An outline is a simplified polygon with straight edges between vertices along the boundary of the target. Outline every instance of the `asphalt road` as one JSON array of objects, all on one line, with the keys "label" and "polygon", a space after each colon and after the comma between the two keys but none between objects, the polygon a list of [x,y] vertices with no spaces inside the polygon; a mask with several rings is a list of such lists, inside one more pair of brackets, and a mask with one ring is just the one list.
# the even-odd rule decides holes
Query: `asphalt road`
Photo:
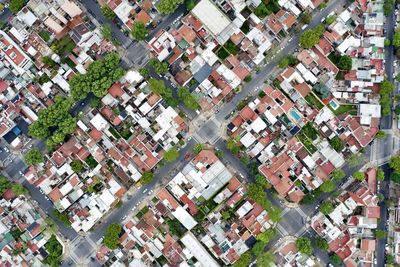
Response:
[{"label": "asphalt road", "polygon": [[6,7],[3,11],[3,12],[0,13],[0,20],[3,21],[9,21],[10,17],[14,14],[7,8]]},{"label": "asphalt road", "polygon": [[[391,45],[385,47],[385,70],[387,78],[390,82],[393,82],[393,64],[395,57],[394,52],[394,47],[395,46]],[[386,22],[386,38],[392,41],[394,33],[395,29],[395,15],[393,11],[392,14],[387,17]],[[392,117],[393,112],[391,112],[390,115],[385,116],[381,118],[380,123],[381,130],[382,129],[391,129],[392,127],[393,115]],[[393,95],[398,92],[396,92],[396,89],[392,94],[391,102],[391,106],[393,106]]]},{"label": "asphalt road", "polygon": [[307,28],[293,35],[292,39],[288,43],[273,60],[261,68],[259,72],[255,74],[250,82],[246,84],[242,87],[242,91],[234,96],[232,100],[221,107],[219,112],[215,116],[216,120],[220,123],[217,123],[212,120],[205,123],[204,128],[209,129],[215,129],[213,133],[203,133],[208,136],[214,135],[218,135],[218,131],[215,127],[216,125],[220,125],[231,112],[235,111],[238,103],[245,98],[250,95],[255,95],[258,91],[254,89],[260,88],[264,85],[264,81],[267,79],[278,63],[280,58],[287,55],[293,54],[294,50],[298,48],[299,43],[299,39],[302,33],[305,30],[316,27],[320,24],[322,19],[326,17],[330,12],[334,11],[347,2],[346,0],[335,0],[329,2],[327,7],[315,14],[311,22]]},{"label": "asphalt road", "polygon": [[[389,197],[389,183],[391,172],[391,170],[387,163],[386,165],[381,166],[385,174],[385,180],[380,183],[380,189],[379,193],[383,194],[384,198],[384,200],[379,203],[380,209],[380,220],[379,220],[377,229],[380,230],[387,232],[388,228],[387,227],[388,214],[386,205],[385,204],[385,200],[390,198]],[[385,264],[385,248],[387,241],[386,237],[383,239],[378,239],[377,244],[376,255],[375,255],[377,259],[377,266],[384,266]]]}]

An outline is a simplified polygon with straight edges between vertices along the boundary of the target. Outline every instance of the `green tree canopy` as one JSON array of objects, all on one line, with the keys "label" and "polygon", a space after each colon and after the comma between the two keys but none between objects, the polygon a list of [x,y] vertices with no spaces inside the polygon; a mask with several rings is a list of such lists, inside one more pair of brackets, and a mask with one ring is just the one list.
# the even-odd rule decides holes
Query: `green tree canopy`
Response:
[{"label": "green tree canopy", "polygon": [[395,172],[400,173],[400,156],[397,155],[392,157],[391,158],[389,162],[389,165]]},{"label": "green tree canopy", "polygon": [[11,187],[12,190],[15,195],[23,195],[27,193],[28,191],[22,184],[18,183],[14,183]]},{"label": "green tree canopy", "polygon": [[145,185],[150,183],[152,182],[154,178],[154,174],[152,172],[148,171],[143,173],[140,180],[141,184]]},{"label": "green tree canopy", "polygon": [[329,143],[332,147],[334,149],[339,152],[343,150],[345,146],[344,142],[337,136],[336,136],[330,140],[329,139]]},{"label": "green tree canopy", "polygon": [[82,172],[83,168],[83,166],[82,161],[78,160],[73,160],[75,161],[72,161],[70,165],[71,165],[71,169],[76,173],[78,173]]},{"label": "green tree canopy", "polygon": [[140,41],[144,40],[147,36],[148,35],[148,31],[145,24],[143,22],[139,21],[133,23],[131,34],[132,36],[135,40]]},{"label": "green tree canopy", "polygon": [[383,181],[385,179],[385,175],[383,170],[381,170],[383,169],[379,167],[377,170],[377,178],[379,181]]},{"label": "green tree canopy", "polygon": [[60,262],[63,250],[62,246],[57,239],[55,235],[51,235],[50,239],[49,239],[45,245],[45,247],[48,253],[48,255],[44,260],[44,262],[52,267],[56,267],[60,266]]},{"label": "green tree canopy", "polygon": [[103,38],[109,40],[113,39],[112,38],[112,30],[111,25],[107,24],[106,24],[102,26],[100,31]]},{"label": "green tree canopy", "polygon": [[256,265],[258,267],[264,267],[277,266],[273,263],[275,263],[275,256],[272,251],[269,251],[262,254],[262,255],[258,257]]},{"label": "green tree canopy", "polygon": [[116,223],[111,223],[107,228],[104,236],[103,243],[106,246],[110,249],[113,250],[117,248],[118,248],[119,240],[119,236],[122,230],[122,226]]},{"label": "green tree canopy", "polygon": [[169,14],[174,12],[178,6],[184,2],[184,0],[160,0],[157,6],[157,8],[161,14],[165,14],[163,15]]},{"label": "green tree canopy", "polygon": [[306,12],[308,11],[304,12],[300,15],[300,21],[304,24],[308,24],[310,23],[312,19],[312,14],[311,16],[310,12]]},{"label": "green tree canopy", "polygon": [[375,137],[378,139],[385,139],[386,137],[386,133],[384,131],[380,130],[377,132]]},{"label": "green tree canopy", "polygon": [[251,252],[254,256],[259,257],[264,251],[264,249],[266,245],[267,244],[260,240],[258,240],[251,249]]},{"label": "green tree canopy", "polygon": [[179,156],[179,152],[176,147],[174,147],[166,151],[165,152],[163,156],[164,156],[163,158],[167,161],[176,161]]},{"label": "green tree canopy", "polygon": [[11,182],[4,176],[0,176],[0,195],[1,195],[7,190],[11,187]]},{"label": "green tree canopy", "polygon": [[243,253],[240,257],[234,264],[233,266],[236,267],[248,267],[251,262],[251,255],[250,251],[246,251],[248,252]]},{"label": "green tree canopy", "polygon": [[10,11],[14,13],[16,13],[21,10],[24,6],[25,5],[25,1],[23,0],[10,0],[9,7]]},{"label": "green tree canopy", "polygon": [[178,95],[179,99],[183,102],[186,107],[193,110],[197,110],[200,109],[200,106],[194,97],[190,92],[188,88],[184,87],[182,87],[178,89]]},{"label": "green tree canopy", "polygon": [[101,12],[103,16],[112,21],[116,18],[116,15],[112,9],[107,5],[103,5],[101,8]]},{"label": "green tree canopy", "polygon": [[328,242],[323,238],[318,236],[317,238],[316,236],[315,243],[316,247],[322,250],[327,251],[329,247]]},{"label": "green tree canopy", "polygon": [[329,257],[331,262],[332,263],[337,266],[341,265],[342,261],[340,257],[336,254],[333,254]]},{"label": "green tree canopy", "polygon": [[353,176],[353,178],[359,181],[361,181],[365,180],[365,175],[364,173],[360,171],[355,171],[357,172],[354,172],[352,176]]},{"label": "green tree canopy", "polygon": [[311,240],[309,238],[305,237],[299,237],[296,241],[296,245],[300,252],[307,255],[312,255],[313,253],[313,249],[311,244]]},{"label": "green tree canopy", "polygon": [[117,53],[110,53],[101,60],[97,60],[91,63],[88,68],[86,74],[77,74],[71,79],[69,83],[71,91],[71,95],[74,100],[81,100],[85,98],[89,92],[92,92],[95,96],[100,98],[107,94],[109,88],[126,73],[120,66],[119,68],[120,58]]},{"label": "green tree canopy", "polygon": [[325,202],[321,204],[320,208],[320,212],[324,214],[325,215],[327,215],[331,213],[334,209],[334,208],[331,202],[329,201],[327,202]]},{"label": "green tree canopy", "polygon": [[161,75],[164,74],[168,72],[168,67],[169,67],[167,62],[160,62],[159,60],[155,59],[151,59],[149,63],[152,68],[153,68],[156,73]]},{"label": "green tree canopy", "polygon": [[377,239],[385,239],[386,237],[386,232],[382,230],[377,229],[379,230],[375,230],[374,234]]},{"label": "green tree canopy", "polygon": [[304,32],[303,33],[300,38],[300,45],[302,48],[309,49],[311,48],[319,42],[320,36],[319,32],[313,29],[309,29]]},{"label": "green tree canopy", "polygon": [[351,57],[350,57],[346,55],[345,55],[341,57],[338,63],[338,66],[340,70],[343,70],[348,71],[352,69],[352,61]]},{"label": "green tree canopy", "polygon": [[345,172],[341,169],[335,169],[331,174],[332,179],[337,180],[337,181],[343,179],[345,176]]},{"label": "green tree canopy", "polygon": [[325,181],[325,182],[321,184],[320,189],[323,192],[331,192],[335,190],[336,186],[336,185],[332,180],[329,180]]},{"label": "green tree canopy", "polygon": [[265,244],[267,244],[276,236],[277,232],[274,228],[271,228],[267,230],[266,231],[261,233],[257,236],[257,240],[261,241]]},{"label": "green tree canopy", "polygon": [[29,165],[34,165],[45,162],[44,161],[44,157],[40,150],[38,148],[34,148],[25,153],[24,158],[25,162]]}]

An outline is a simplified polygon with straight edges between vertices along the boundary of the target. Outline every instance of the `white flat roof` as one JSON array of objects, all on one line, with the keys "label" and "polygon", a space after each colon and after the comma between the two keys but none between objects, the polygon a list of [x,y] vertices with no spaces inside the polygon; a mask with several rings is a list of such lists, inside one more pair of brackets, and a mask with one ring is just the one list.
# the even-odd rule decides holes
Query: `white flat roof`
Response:
[{"label": "white flat roof", "polygon": [[231,23],[227,18],[211,1],[207,0],[201,0],[192,10],[193,15],[197,17],[202,23],[213,35],[217,36]]},{"label": "white flat roof", "polygon": [[185,246],[192,254],[198,261],[201,265],[201,266],[208,267],[218,267],[220,266],[212,257],[207,251],[201,244],[198,240],[191,232],[187,232],[181,239],[181,241]]}]

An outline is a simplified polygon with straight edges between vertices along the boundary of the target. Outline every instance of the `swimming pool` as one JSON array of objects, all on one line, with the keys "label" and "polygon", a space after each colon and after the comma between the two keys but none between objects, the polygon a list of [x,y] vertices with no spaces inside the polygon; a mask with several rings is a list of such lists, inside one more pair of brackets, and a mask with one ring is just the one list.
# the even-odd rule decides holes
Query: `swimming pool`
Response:
[{"label": "swimming pool", "polygon": [[296,121],[300,121],[301,119],[301,117],[299,113],[295,110],[291,110],[290,113],[291,117],[295,119]]},{"label": "swimming pool", "polygon": [[335,101],[337,100],[332,99],[329,103],[334,110],[336,110],[339,106],[337,102]]}]

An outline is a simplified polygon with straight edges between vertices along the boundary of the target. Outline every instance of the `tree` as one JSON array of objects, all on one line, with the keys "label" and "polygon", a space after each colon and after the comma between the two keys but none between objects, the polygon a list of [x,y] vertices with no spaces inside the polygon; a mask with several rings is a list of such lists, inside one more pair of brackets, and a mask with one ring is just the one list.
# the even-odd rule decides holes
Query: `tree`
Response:
[{"label": "tree", "polygon": [[319,42],[320,36],[315,30],[310,29],[303,32],[303,33],[300,38],[300,45],[302,48],[309,49],[311,48]]},{"label": "tree", "polygon": [[313,88],[314,92],[315,90],[321,98],[324,99],[328,98],[330,95],[330,91],[328,87],[324,84],[320,83],[316,83]]},{"label": "tree", "polygon": [[247,83],[251,81],[252,80],[252,76],[250,75],[248,75],[242,80]]},{"label": "tree", "polygon": [[82,172],[83,168],[83,165],[81,161],[79,160],[76,160],[72,161],[70,165],[71,165],[71,169],[76,173],[78,173]]},{"label": "tree", "polygon": [[256,174],[255,176],[255,180],[257,184],[263,186],[261,187],[266,188],[270,187],[270,185],[264,176],[260,174]]},{"label": "tree", "polygon": [[196,110],[200,109],[200,106],[194,97],[190,92],[188,88],[184,87],[182,87],[178,89],[178,96],[187,108],[194,110]]},{"label": "tree", "polygon": [[317,247],[318,248],[325,251],[328,250],[329,246],[327,241],[323,238],[318,236],[317,238],[316,236],[315,243]]},{"label": "tree", "polygon": [[325,202],[321,204],[320,208],[320,212],[324,214],[324,215],[328,215],[329,214],[334,210],[334,208],[331,202]]},{"label": "tree", "polygon": [[336,254],[333,254],[329,257],[331,262],[335,265],[341,265],[342,261],[340,257]]},{"label": "tree", "polygon": [[185,6],[187,11],[189,11],[193,9],[196,4],[194,0],[185,0]]},{"label": "tree", "polygon": [[386,137],[386,133],[384,131],[380,130],[377,132],[375,137],[378,139],[385,139]]},{"label": "tree", "polygon": [[376,230],[374,233],[375,237],[378,239],[385,239],[386,237],[386,232],[382,230]]},{"label": "tree", "polygon": [[0,12],[3,12],[4,8],[4,4],[0,3]]},{"label": "tree", "polygon": [[71,225],[71,223],[68,216],[65,211],[61,213],[57,210],[53,210],[52,212],[52,216],[64,224],[65,226],[70,227]]},{"label": "tree", "polygon": [[154,178],[154,174],[152,172],[148,171],[146,172],[144,172],[141,177],[140,182],[141,180],[141,184],[145,185],[150,183],[152,182]]},{"label": "tree", "polygon": [[383,6],[384,15],[387,16],[391,14],[393,10],[393,8],[395,4],[395,0],[385,0]]},{"label": "tree", "polygon": [[107,228],[104,236],[103,243],[106,246],[110,249],[113,250],[117,248],[118,248],[119,240],[119,236],[122,230],[122,226],[116,223],[111,223]]},{"label": "tree", "polygon": [[336,188],[336,184],[331,180],[328,180],[321,184],[320,189],[323,192],[331,192]]},{"label": "tree", "polygon": [[305,24],[309,24],[311,22],[312,18],[311,14],[309,13],[311,12],[306,12],[308,11],[304,12],[300,15],[300,19],[301,23]]},{"label": "tree", "polygon": [[21,10],[24,6],[25,5],[25,1],[23,0],[11,0],[9,4],[9,8],[11,12],[16,13]]},{"label": "tree", "polygon": [[340,180],[344,178],[345,176],[345,172],[341,169],[335,169],[331,174],[332,179],[336,180]]},{"label": "tree", "polygon": [[101,8],[101,12],[103,16],[112,21],[116,18],[116,14],[114,12],[109,6],[105,5],[104,4]]},{"label": "tree", "polygon": [[52,69],[55,70],[57,70],[59,66],[58,65],[52,58],[48,56],[44,56],[42,59],[42,63],[46,65]]},{"label": "tree", "polygon": [[251,253],[256,257],[259,257],[264,251],[264,249],[266,245],[267,244],[260,240],[258,240],[251,249]]},{"label": "tree", "polygon": [[385,177],[384,170],[383,172],[382,168],[379,167],[377,170],[377,179],[380,181],[384,181]]},{"label": "tree", "polygon": [[106,24],[102,26],[100,31],[103,38],[109,40],[113,39],[112,38],[112,29],[110,25],[108,24]]},{"label": "tree", "polygon": [[85,98],[89,92],[92,92],[95,96],[100,98],[107,94],[109,88],[126,73],[119,65],[120,61],[120,56],[116,53],[110,53],[100,60],[95,61],[90,64],[85,74],[79,74],[75,75],[69,82],[71,90],[71,95],[73,100],[81,100]]},{"label": "tree", "polygon": [[11,186],[11,182],[4,176],[0,176],[0,195],[2,195],[6,190],[10,189]]},{"label": "tree", "polygon": [[22,184],[18,183],[14,183],[11,187],[11,189],[15,195],[23,195],[27,193],[28,191]]},{"label": "tree", "polygon": [[296,240],[296,245],[300,252],[307,255],[312,255],[313,253],[313,249],[311,244],[311,240],[309,238],[305,237],[301,237]]},{"label": "tree", "polygon": [[386,38],[385,38],[384,42],[384,46],[390,46],[391,44],[391,40]]},{"label": "tree", "polygon": [[226,146],[232,153],[233,154],[237,155],[238,153],[239,155],[240,149],[241,151],[240,145],[238,145],[236,141],[233,139],[228,139],[226,145]]},{"label": "tree", "polygon": [[25,153],[24,158],[25,162],[29,165],[34,165],[45,162],[44,161],[44,157],[40,150],[38,148],[34,148]]},{"label": "tree", "polygon": [[254,11],[255,15],[259,17],[260,19],[264,19],[266,16],[271,14],[271,12],[266,6],[263,2],[261,2]]},{"label": "tree", "polygon": [[133,23],[131,34],[132,36],[135,40],[140,41],[145,40],[148,34],[148,31],[145,24],[143,22],[139,21]]},{"label": "tree", "polygon": [[332,148],[339,152],[343,150],[345,146],[344,142],[337,136],[335,136],[335,137],[330,140],[329,139],[329,144],[330,144]]},{"label": "tree", "polygon": [[41,122],[39,121],[34,121],[29,127],[29,135],[34,138],[39,139],[43,139],[47,138],[50,134],[50,132],[48,128],[43,126]]},{"label": "tree", "polygon": [[352,61],[351,57],[350,57],[346,55],[345,55],[341,57],[338,63],[338,66],[340,70],[343,70],[348,71],[352,69]]},{"label": "tree", "polygon": [[261,233],[257,236],[257,240],[261,241],[265,244],[267,244],[276,236],[277,232],[274,228],[271,228],[267,230],[266,231]]},{"label": "tree", "polygon": [[327,25],[329,25],[335,22],[336,18],[336,16],[335,15],[331,15],[327,17],[325,22],[326,22]]},{"label": "tree", "polygon": [[139,74],[145,78],[146,80],[149,76],[149,70],[146,68],[140,68],[139,70]]},{"label": "tree", "polygon": [[400,173],[400,156],[392,156],[389,162],[389,165],[395,172]]},{"label": "tree", "polygon": [[151,59],[149,63],[153,68],[156,73],[161,75],[167,73],[168,71],[168,63],[166,62],[160,62],[159,60],[155,59]]},{"label": "tree", "polygon": [[95,97],[94,97],[90,99],[90,103],[89,103],[92,108],[100,108],[101,106],[101,102],[99,98]]},{"label": "tree", "polygon": [[360,153],[354,153],[356,154],[351,154],[348,158],[347,160],[349,167],[354,167],[360,164],[364,161],[364,156]]},{"label": "tree", "polygon": [[275,265],[274,264],[275,260],[275,256],[272,251],[268,251],[268,252],[263,253],[257,260],[256,266],[259,267],[264,267],[277,266]]},{"label": "tree", "polygon": [[365,175],[364,173],[360,171],[355,171],[357,172],[354,172],[352,176],[353,176],[353,178],[359,181],[361,181],[365,180]]},{"label": "tree", "polygon": [[233,266],[236,267],[248,267],[251,262],[251,254],[248,250],[247,252],[243,253],[240,257],[234,264]]},{"label": "tree", "polygon": [[390,178],[394,183],[400,184],[400,173],[396,172],[392,173],[392,174]]},{"label": "tree", "polygon": [[174,12],[178,6],[184,2],[184,0],[160,0],[158,6],[157,4],[157,8],[161,14],[165,14],[163,15],[169,14]]},{"label": "tree", "polygon": [[204,144],[202,144],[198,143],[197,145],[196,143],[193,149],[193,150],[196,155],[200,153],[204,148]]},{"label": "tree", "polygon": [[63,250],[62,246],[53,233],[50,238],[45,245],[45,247],[48,253],[47,257],[44,260],[44,262],[52,267],[55,267],[60,266],[60,262]]},{"label": "tree", "polygon": [[174,147],[170,149],[166,151],[165,150],[164,156],[163,158],[167,161],[176,161],[179,156],[179,151],[175,148],[177,147]]}]

